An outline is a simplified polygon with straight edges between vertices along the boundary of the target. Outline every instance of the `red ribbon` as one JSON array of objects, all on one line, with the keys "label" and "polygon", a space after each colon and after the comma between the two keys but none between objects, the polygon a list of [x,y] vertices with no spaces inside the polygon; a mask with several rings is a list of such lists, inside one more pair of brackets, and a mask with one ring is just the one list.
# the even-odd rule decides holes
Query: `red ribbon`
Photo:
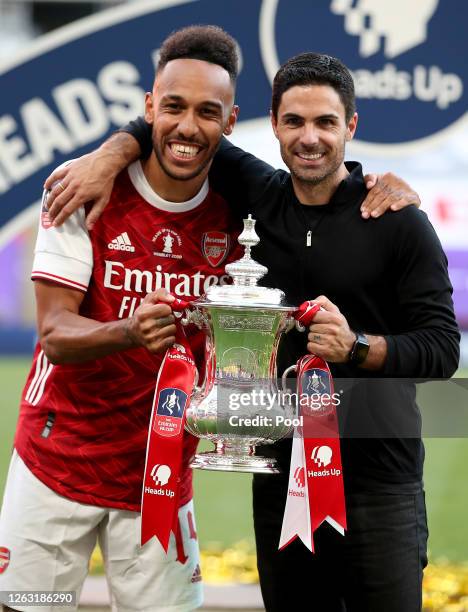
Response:
[{"label": "red ribbon", "polygon": [[[301,448],[298,447],[298,441],[294,439],[293,444],[287,500],[280,543],[280,548],[284,548],[297,537],[301,538],[310,550],[314,550],[313,533],[325,520],[342,533],[347,529],[343,477],[336,406],[340,401],[334,392],[333,381],[328,364],[321,358],[314,355],[306,355],[297,362],[297,392],[299,400],[299,413],[302,418],[302,426],[296,429],[295,435],[301,437]],[[310,301],[302,303],[294,317],[307,328],[320,308],[319,304]]]},{"label": "red ribbon", "polygon": [[309,300],[302,303],[294,314],[294,318],[305,327],[309,327],[317,313],[321,308],[320,304],[314,302]]},{"label": "red ribbon", "polygon": [[[304,401],[300,411],[303,417],[303,437],[305,464],[312,537],[315,530],[326,520],[333,525],[335,523],[346,529],[346,515],[339,433],[332,376],[328,365],[323,359],[309,354],[298,361],[298,398],[309,397],[308,405]],[[317,390],[313,392],[314,384]],[[310,388],[303,388],[306,384]]]},{"label": "red ribbon", "polygon": [[[155,535],[167,553],[171,531],[177,536],[179,528],[178,519],[180,477],[182,465],[184,427],[187,409],[195,382],[196,368],[192,352],[181,323],[176,323],[176,340],[173,346],[167,350],[159,371],[154,396],[148,436],[142,496],[141,546]],[[189,304],[177,298],[171,305],[174,312],[183,311]]]}]

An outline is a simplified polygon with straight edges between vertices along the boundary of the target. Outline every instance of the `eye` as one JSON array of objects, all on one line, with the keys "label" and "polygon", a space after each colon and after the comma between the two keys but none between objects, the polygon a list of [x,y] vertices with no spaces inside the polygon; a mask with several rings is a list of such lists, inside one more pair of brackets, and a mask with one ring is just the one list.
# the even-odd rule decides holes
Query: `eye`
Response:
[{"label": "eye", "polygon": [[288,117],[284,119],[284,124],[288,126],[295,127],[297,127],[301,125],[302,124],[302,120],[298,117]]},{"label": "eye", "polygon": [[166,109],[175,112],[181,110],[181,108],[182,108],[180,104],[175,102],[170,102],[172,103],[167,103],[165,106]]},{"label": "eye", "polygon": [[209,107],[205,107],[201,109],[201,115],[208,117],[217,117],[219,116],[219,112],[217,109]]}]

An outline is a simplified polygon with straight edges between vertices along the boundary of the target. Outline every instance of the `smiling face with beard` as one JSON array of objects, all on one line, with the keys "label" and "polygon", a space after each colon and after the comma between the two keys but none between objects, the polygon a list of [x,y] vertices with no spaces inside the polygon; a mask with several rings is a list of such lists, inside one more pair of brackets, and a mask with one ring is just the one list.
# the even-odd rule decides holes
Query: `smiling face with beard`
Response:
[{"label": "smiling face with beard", "polygon": [[[303,85],[292,87],[283,93],[276,118],[272,116],[273,130],[280,143],[281,155],[291,174],[296,194],[302,203],[327,203],[335,189],[347,174],[344,162],[345,144],[353,137],[357,124],[357,113],[347,122],[345,116],[345,109],[337,92],[329,85]],[[320,198],[320,202],[310,200]]]},{"label": "smiling face with beard", "polygon": [[237,107],[233,106],[234,90],[228,72],[218,65],[195,59],[176,59],[168,63],[157,74],[152,94],[147,94],[145,120],[152,125],[153,153],[146,164],[144,170],[150,183],[161,197],[173,201],[180,201],[191,198],[197,193],[206,177],[212,160],[223,134],[227,135],[231,133],[237,117]]}]

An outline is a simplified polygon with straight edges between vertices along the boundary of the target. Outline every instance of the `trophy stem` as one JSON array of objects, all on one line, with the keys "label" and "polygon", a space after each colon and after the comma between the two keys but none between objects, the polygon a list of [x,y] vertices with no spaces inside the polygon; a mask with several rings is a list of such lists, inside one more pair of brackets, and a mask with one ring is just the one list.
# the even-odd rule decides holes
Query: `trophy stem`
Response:
[{"label": "trophy stem", "polygon": [[215,441],[216,450],[216,454],[221,455],[232,455],[251,456],[255,455],[255,445],[250,445],[242,440],[232,443],[221,440],[216,442]]},{"label": "trophy stem", "polygon": [[221,440],[215,442],[216,447],[214,451],[197,454],[189,467],[200,469],[219,471],[248,472],[251,473],[280,473],[281,470],[277,467],[277,463],[275,459],[255,455],[255,447],[241,438],[235,441],[231,440],[227,441]]}]

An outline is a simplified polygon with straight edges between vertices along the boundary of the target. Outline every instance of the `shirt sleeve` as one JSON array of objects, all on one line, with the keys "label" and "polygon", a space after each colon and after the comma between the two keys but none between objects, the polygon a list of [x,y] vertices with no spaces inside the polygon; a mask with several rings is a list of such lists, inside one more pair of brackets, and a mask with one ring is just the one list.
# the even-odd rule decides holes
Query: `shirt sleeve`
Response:
[{"label": "shirt sleeve", "polygon": [[152,126],[146,122],[144,118],[141,116],[135,120],[130,122],[118,130],[118,132],[125,132],[131,135],[136,139],[140,146],[142,159],[146,159],[151,153],[153,147],[152,140]]},{"label": "shirt sleeve", "polygon": [[85,221],[85,211],[83,206],[74,213],[59,227],[52,226],[48,217],[47,200],[48,192],[44,192],[41,205],[40,219],[31,279],[36,280],[44,280],[75,289],[86,293],[93,268],[93,255],[91,242]]},{"label": "shirt sleeve", "polygon": [[271,166],[253,155],[234,145],[227,139],[223,137],[218,150],[214,158],[209,174],[210,182],[214,189],[227,200],[235,205],[252,211],[260,202],[273,177],[275,176],[277,171]]},{"label": "shirt sleeve", "polygon": [[399,274],[394,280],[397,291],[399,319],[405,323],[403,333],[386,336],[388,351],[384,371],[386,375],[395,377],[436,378],[449,378],[458,368],[460,335],[455,316],[452,298],[452,288],[448,273],[448,262],[439,240],[425,213],[409,207],[399,213],[402,222],[398,227],[398,238],[395,242],[395,269]]}]

